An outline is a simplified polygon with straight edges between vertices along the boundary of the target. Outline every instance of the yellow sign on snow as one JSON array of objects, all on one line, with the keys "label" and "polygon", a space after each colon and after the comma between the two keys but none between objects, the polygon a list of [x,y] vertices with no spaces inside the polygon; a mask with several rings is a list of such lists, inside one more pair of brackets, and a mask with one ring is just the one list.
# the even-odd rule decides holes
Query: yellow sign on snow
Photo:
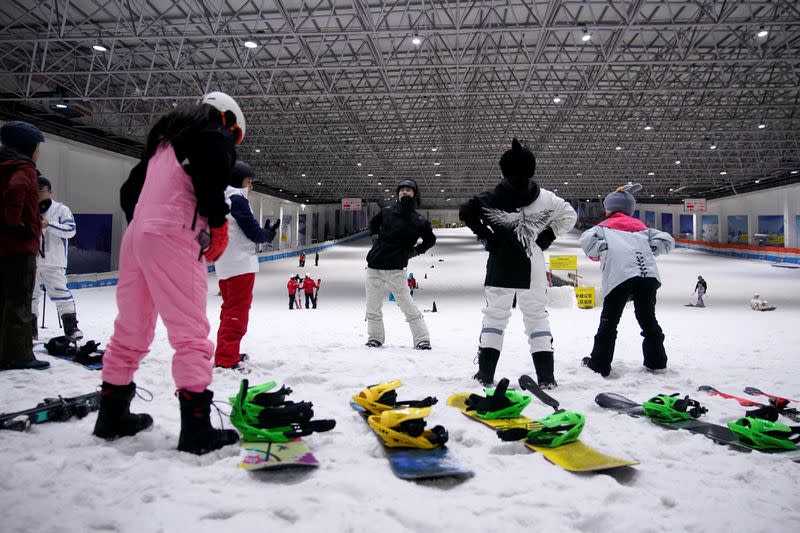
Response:
[{"label": "yellow sign on snow", "polygon": [[595,288],[590,286],[591,287],[576,287],[574,288],[579,308],[584,308],[589,309],[595,307]]},{"label": "yellow sign on snow", "polygon": [[577,255],[562,255],[560,256],[554,255],[550,257],[550,270],[577,270]]}]

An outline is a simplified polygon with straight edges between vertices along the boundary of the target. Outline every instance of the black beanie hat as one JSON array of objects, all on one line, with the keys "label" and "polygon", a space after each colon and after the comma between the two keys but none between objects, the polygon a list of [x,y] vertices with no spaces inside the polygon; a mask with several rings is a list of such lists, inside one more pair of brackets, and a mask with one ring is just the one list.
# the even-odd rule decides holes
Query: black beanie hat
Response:
[{"label": "black beanie hat", "polygon": [[414,198],[416,206],[419,207],[421,203],[419,191],[418,186],[415,180],[409,178],[401,179],[396,188],[396,196],[402,187],[411,187],[414,191]]},{"label": "black beanie hat", "polygon": [[39,174],[37,180],[38,178],[38,188],[41,189],[46,187],[48,190],[52,190],[51,182],[46,178],[40,174]]},{"label": "black beanie hat", "polygon": [[533,177],[536,165],[535,156],[527,146],[523,146],[516,138],[513,138],[511,148],[504,153],[499,160],[499,164],[503,175],[506,179],[513,180],[527,180]]},{"label": "black beanie hat", "polygon": [[241,160],[237,160],[231,172],[229,183],[230,186],[240,189],[245,178],[254,178],[254,173],[249,165]]},{"label": "black beanie hat", "polygon": [[0,129],[0,143],[17,151],[28,158],[32,158],[38,144],[44,142],[44,137],[40,130],[31,124],[20,121],[15,121],[4,124]]}]

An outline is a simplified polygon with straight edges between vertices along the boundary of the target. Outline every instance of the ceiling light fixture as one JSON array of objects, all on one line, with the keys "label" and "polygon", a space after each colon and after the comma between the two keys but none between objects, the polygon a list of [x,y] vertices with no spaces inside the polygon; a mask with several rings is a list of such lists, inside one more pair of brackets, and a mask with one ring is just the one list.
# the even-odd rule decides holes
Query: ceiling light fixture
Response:
[{"label": "ceiling light fixture", "polygon": [[708,147],[712,150],[715,150],[717,147],[717,145],[713,144]]},{"label": "ceiling light fixture", "polygon": [[648,172],[648,176],[652,176],[656,174],[653,172]]},{"label": "ceiling light fixture", "polygon": [[437,147],[432,147],[431,151],[434,152],[436,152],[437,151]]},{"label": "ceiling light fixture", "polygon": [[437,173],[436,172],[435,177],[441,177],[441,173]]},{"label": "ceiling light fixture", "polygon": [[261,153],[261,150],[257,148],[256,150],[255,148],[255,153]]},{"label": "ceiling light fixture", "polygon": [[255,42],[251,40],[248,40],[243,43],[246,48],[253,49],[258,47],[258,44]]},{"label": "ceiling light fixture", "polygon": [[441,189],[440,192],[445,192],[445,190],[443,189]]},{"label": "ceiling light fixture", "polygon": [[323,184],[321,182],[317,182],[317,185],[320,186]]},{"label": "ceiling light fixture", "polygon": [[718,174],[723,175],[727,175],[727,172],[726,171],[722,171]]},{"label": "ceiling light fixture", "polygon": [[645,132],[646,131],[648,131],[652,130],[652,126],[650,124],[646,124],[644,127]]},{"label": "ceiling light fixture", "polygon": [[372,173],[368,173],[367,176],[369,177],[373,177],[373,174]]},{"label": "ceiling light fixture", "polygon": [[306,174],[304,173],[300,175],[302,176],[300,177],[306,177]]},{"label": "ceiling light fixture", "polygon": [[757,129],[762,129],[766,128],[766,125],[763,123],[759,123],[757,127],[759,128]]},{"label": "ceiling light fixture", "polygon": [[568,185],[568,182],[566,181],[565,180],[564,185]]},{"label": "ceiling light fixture", "polygon": [[758,184],[759,182],[760,184],[760,180],[755,180],[754,183]]},{"label": "ceiling light fixture", "polygon": [[762,39],[766,37],[769,33],[768,30],[764,29],[764,27],[762,26],[757,34],[757,37]]},{"label": "ceiling light fixture", "polygon": [[557,95],[553,98],[553,102],[557,104],[561,102],[563,100]]},{"label": "ceiling light fixture", "polygon": [[55,107],[59,109],[67,109],[68,107],[68,105],[60,103],[56,103],[58,104],[55,104]]},{"label": "ceiling light fixture", "polygon": [[434,164],[433,162],[434,166],[438,166],[442,163],[438,162],[434,162]]},{"label": "ceiling light fixture", "polygon": [[98,42],[96,42],[96,43],[92,45],[92,49],[98,52],[107,52],[108,48],[102,44]]},{"label": "ceiling light fixture", "polygon": [[619,151],[623,148],[621,146],[617,146],[616,145],[615,150]]},{"label": "ceiling light fixture", "polygon": [[414,46],[420,46],[422,42],[422,40],[419,35],[415,33],[411,41]]},{"label": "ceiling light fixture", "polygon": [[359,167],[363,166],[362,165],[362,163],[358,162],[357,165]]},{"label": "ceiling light fixture", "polygon": [[798,173],[798,170],[793,170],[789,172],[791,173],[789,174],[792,174],[793,175]]},{"label": "ceiling light fixture", "polygon": [[681,164],[681,161],[680,160],[676,160],[675,162],[676,166],[677,164]]},{"label": "ceiling light fixture", "polygon": [[584,42],[588,42],[592,37],[590,33],[589,33],[587,29],[584,29],[583,32],[581,39]]}]

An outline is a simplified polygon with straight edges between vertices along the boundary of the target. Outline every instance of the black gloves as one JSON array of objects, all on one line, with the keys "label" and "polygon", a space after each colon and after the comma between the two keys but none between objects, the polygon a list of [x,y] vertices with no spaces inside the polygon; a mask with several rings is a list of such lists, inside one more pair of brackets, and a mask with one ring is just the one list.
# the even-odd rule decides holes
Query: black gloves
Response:
[{"label": "black gloves", "polygon": [[270,225],[270,219],[266,219],[264,226],[265,233],[267,234],[267,242],[271,242],[275,239],[277,229],[280,225],[281,221],[277,220],[273,225]]},{"label": "black gloves", "polygon": [[537,238],[536,241],[537,246],[543,251],[550,247],[550,246],[556,238],[556,237],[553,231],[550,227],[548,227],[540,233]]}]

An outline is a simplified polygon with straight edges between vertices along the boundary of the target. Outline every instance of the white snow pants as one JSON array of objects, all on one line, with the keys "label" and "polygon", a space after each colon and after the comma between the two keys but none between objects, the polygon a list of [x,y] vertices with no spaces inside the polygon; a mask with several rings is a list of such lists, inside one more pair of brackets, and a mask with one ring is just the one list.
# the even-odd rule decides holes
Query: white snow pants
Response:
[{"label": "white snow pants", "polygon": [[367,302],[366,313],[368,333],[368,339],[385,343],[385,333],[382,312],[382,305],[390,292],[394,294],[397,304],[405,316],[412,332],[414,347],[422,340],[430,341],[430,336],[422,314],[413,302],[408,288],[406,270],[384,270],[367,268],[366,289],[366,298]]},{"label": "white snow pants", "polygon": [[76,313],[75,303],[72,295],[70,291],[67,287],[67,282],[64,268],[47,268],[37,267],[36,276],[32,299],[32,314],[39,316],[39,302],[41,295],[41,285],[44,285],[49,299],[56,304],[57,311],[59,316],[71,313]]},{"label": "white snow pants", "polygon": [[484,348],[502,349],[505,328],[511,315],[511,310],[515,292],[517,297],[517,304],[523,315],[523,322],[531,353],[553,350],[553,341],[548,318],[547,305],[547,282],[542,258],[540,266],[535,255],[532,260],[531,285],[529,289],[520,289],[485,286],[486,306],[482,309],[483,315],[482,328],[479,341],[479,347]]}]

